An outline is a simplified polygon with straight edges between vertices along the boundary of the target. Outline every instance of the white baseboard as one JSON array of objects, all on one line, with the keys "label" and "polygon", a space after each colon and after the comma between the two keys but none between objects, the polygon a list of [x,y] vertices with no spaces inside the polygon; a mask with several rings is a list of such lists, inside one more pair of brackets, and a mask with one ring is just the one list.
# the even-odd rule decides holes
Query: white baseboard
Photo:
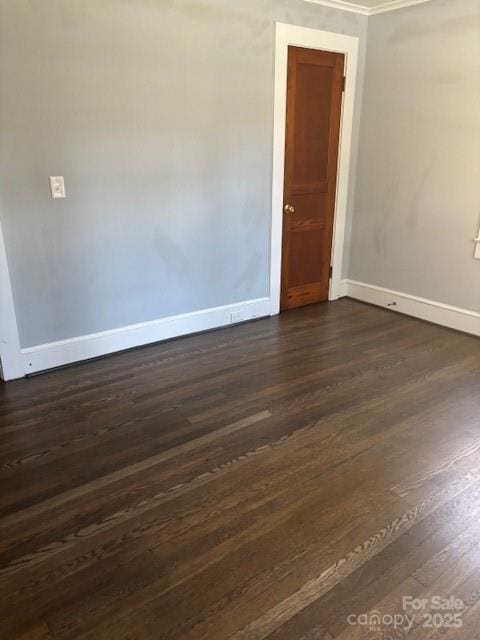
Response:
[{"label": "white baseboard", "polygon": [[[139,346],[266,316],[271,315],[271,303],[269,298],[261,298],[137,324],[102,332],[26,348],[21,350],[25,374],[38,372]],[[339,297],[346,296],[471,334],[480,336],[480,313],[448,305],[427,299],[361,282],[346,279],[340,282]]]},{"label": "white baseboard", "polygon": [[342,279],[339,284],[338,293],[338,297],[340,298],[344,297],[348,295],[348,280],[344,279]]},{"label": "white baseboard", "polygon": [[437,324],[475,335],[480,337],[480,313],[452,306],[442,303],[358,281],[350,280],[342,280],[342,287],[343,295],[392,310]]},{"label": "white baseboard", "polygon": [[193,333],[220,327],[270,315],[270,298],[262,298],[160,319],[106,331],[22,349],[25,374],[38,372],[131,348]]}]

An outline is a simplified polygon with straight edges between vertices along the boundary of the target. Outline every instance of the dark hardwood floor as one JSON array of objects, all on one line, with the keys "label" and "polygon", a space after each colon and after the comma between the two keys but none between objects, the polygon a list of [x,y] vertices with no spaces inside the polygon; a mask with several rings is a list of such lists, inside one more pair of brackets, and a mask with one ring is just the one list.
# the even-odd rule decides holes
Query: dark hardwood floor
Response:
[{"label": "dark hardwood floor", "polygon": [[[346,299],[332,304],[315,305],[256,322],[133,351],[29,379],[0,386],[0,638],[11,640],[144,640],[324,640],[330,638],[480,638],[480,343],[477,339]],[[434,595],[463,599],[462,628],[426,628],[419,613],[408,636],[394,634],[387,615],[403,614],[402,597],[430,598]],[[371,631],[357,615],[376,611],[382,616],[383,632]]]}]

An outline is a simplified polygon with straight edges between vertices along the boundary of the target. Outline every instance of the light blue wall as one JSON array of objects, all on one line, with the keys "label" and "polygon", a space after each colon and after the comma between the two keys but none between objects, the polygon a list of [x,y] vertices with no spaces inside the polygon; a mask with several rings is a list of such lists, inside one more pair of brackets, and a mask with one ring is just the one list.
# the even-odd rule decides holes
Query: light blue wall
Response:
[{"label": "light blue wall", "polygon": [[[131,324],[268,295],[273,111],[274,21],[280,21],[360,36],[359,100],[360,105],[367,18],[294,0],[0,0],[0,134],[0,218],[4,232],[22,348]],[[50,200],[48,175],[65,175],[67,200]],[[352,186],[353,193],[359,109],[354,128]]]}]

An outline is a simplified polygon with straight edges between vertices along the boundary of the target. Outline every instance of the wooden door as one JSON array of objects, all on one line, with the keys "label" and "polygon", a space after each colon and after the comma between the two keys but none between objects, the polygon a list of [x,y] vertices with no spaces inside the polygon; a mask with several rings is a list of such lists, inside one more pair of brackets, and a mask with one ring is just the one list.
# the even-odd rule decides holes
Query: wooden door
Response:
[{"label": "wooden door", "polygon": [[342,97],[344,82],[344,55],[289,46],[288,65],[284,198],[282,256],[281,310],[285,310],[328,299],[336,189],[337,168]]}]

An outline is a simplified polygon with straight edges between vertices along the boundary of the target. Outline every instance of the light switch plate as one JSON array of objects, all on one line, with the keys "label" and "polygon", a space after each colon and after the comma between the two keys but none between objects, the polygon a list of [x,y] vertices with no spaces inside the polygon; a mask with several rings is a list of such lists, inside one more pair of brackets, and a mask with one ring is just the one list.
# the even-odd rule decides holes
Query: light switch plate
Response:
[{"label": "light switch plate", "polygon": [[66,198],[66,193],[65,189],[64,176],[50,176],[50,181],[51,195],[53,199],[62,198]]}]

